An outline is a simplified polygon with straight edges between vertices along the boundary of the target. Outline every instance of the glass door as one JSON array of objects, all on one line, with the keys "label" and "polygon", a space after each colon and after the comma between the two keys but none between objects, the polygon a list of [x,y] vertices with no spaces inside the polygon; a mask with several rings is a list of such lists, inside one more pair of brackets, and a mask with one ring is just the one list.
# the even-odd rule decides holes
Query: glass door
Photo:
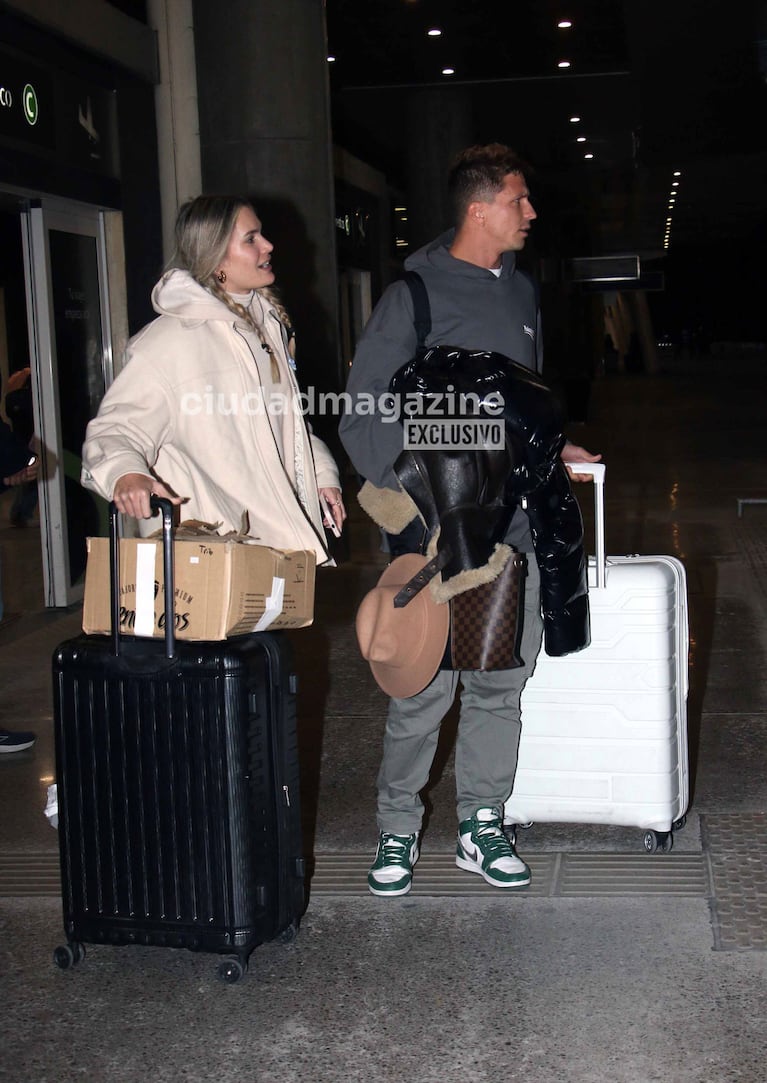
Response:
[{"label": "glass door", "polygon": [[86,558],[86,537],[103,533],[104,502],[80,486],[81,449],[88,420],[94,415],[113,374],[109,320],[103,215],[95,208],[43,200],[23,213],[22,219],[36,430],[41,442],[42,474],[40,496],[45,601],[47,606],[68,606],[82,599]]}]

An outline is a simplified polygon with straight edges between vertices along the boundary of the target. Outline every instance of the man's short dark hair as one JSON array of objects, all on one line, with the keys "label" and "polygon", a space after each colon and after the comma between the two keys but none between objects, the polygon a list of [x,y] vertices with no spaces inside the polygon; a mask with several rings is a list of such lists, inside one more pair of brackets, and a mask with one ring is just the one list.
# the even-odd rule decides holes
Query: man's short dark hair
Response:
[{"label": "man's short dark hair", "polygon": [[498,142],[484,145],[474,145],[460,152],[454,160],[448,174],[448,192],[455,225],[460,226],[471,203],[478,200],[490,202],[502,188],[504,177],[509,174],[529,174],[529,167],[511,148]]}]

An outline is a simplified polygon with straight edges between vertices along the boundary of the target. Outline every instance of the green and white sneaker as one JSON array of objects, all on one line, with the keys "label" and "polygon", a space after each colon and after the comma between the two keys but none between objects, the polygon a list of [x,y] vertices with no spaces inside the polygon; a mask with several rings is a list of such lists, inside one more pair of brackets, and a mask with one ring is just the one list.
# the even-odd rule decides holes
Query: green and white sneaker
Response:
[{"label": "green and white sneaker", "polygon": [[385,832],[380,832],[377,853],[368,875],[368,886],[371,893],[377,896],[399,896],[407,894],[411,889],[413,867],[419,858],[418,835],[414,834],[404,836]]},{"label": "green and white sneaker", "polygon": [[456,865],[462,869],[478,873],[492,886],[503,888],[516,888],[528,885],[531,879],[530,869],[517,855],[512,844],[503,832],[501,814],[495,807],[477,809],[474,816],[460,823],[459,828],[456,858]]}]

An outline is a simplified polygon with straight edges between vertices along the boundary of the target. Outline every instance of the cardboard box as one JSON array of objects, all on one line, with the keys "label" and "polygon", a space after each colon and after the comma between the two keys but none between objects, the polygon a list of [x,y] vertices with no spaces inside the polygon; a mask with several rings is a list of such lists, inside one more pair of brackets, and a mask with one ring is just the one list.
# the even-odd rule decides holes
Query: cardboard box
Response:
[{"label": "cardboard box", "polygon": [[[174,541],[175,627],[178,639],[216,640],[273,628],[301,628],[313,622],[316,555],[311,551],[283,551],[259,545],[240,535],[225,537],[186,531]],[[164,637],[164,588],[162,538],[134,539],[120,541],[120,631],[126,635]],[[83,613],[83,631],[90,634],[111,634],[109,539],[89,537]]]}]

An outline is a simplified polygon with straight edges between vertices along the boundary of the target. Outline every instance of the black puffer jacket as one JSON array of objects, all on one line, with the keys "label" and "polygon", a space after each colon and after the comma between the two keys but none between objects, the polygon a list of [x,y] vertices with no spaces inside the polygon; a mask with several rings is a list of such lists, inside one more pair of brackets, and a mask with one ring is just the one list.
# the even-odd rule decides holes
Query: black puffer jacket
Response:
[{"label": "black puffer jacket", "polygon": [[497,543],[501,541],[520,501],[528,514],[536,560],[540,570],[545,649],[550,656],[560,656],[581,649],[590,643],[586,568],[580,510],[559,455],[565,442],[562,415],[548,387],[535,374],[498,353],[437,346],[423,351],[396,372],[389,386],[402,404],[403,420],[462,421],[471,418],[503,420],[506,446],[496,449],[404,450],[394,465],[398,480],[417,506],[432,535],[438,530],[437,549],[447,560],[442,570],[443,581],[487,564]]}]

